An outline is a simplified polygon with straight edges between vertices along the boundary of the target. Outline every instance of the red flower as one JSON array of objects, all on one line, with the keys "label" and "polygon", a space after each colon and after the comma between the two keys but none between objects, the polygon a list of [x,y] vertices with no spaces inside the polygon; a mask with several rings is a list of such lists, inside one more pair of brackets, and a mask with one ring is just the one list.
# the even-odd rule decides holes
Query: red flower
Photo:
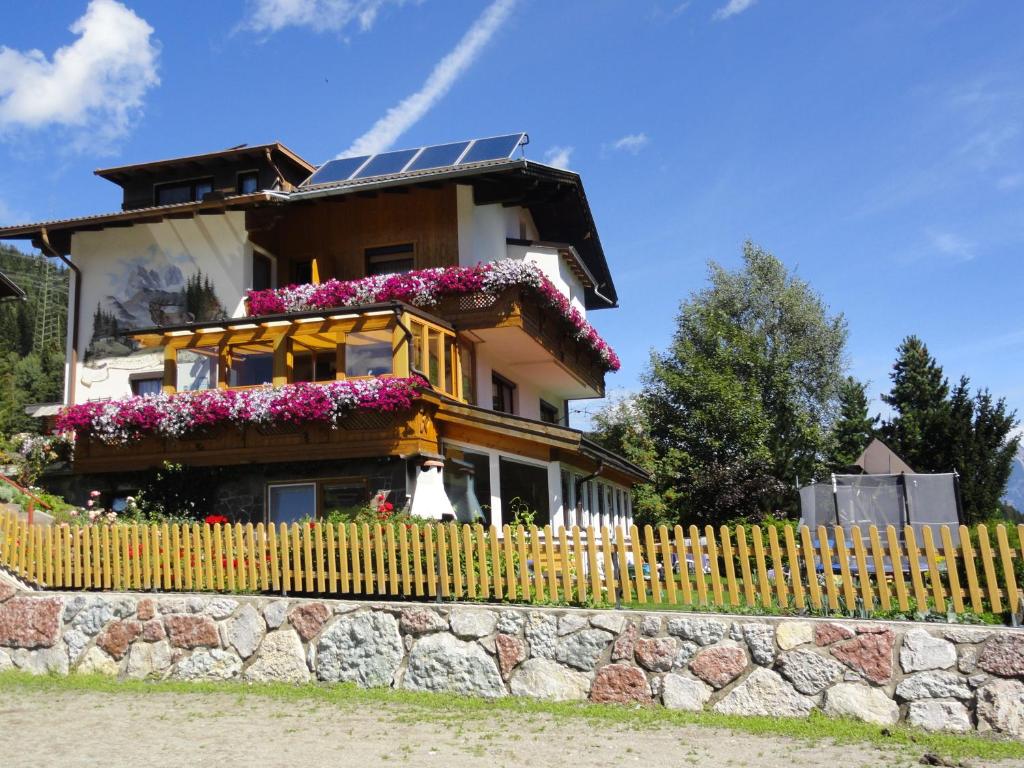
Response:
[{"label": "red flower", "polygon": [[221,515],[209,515],[204,518],[204,522],[209,525],[220,524],[228,524],[228,517]]}]

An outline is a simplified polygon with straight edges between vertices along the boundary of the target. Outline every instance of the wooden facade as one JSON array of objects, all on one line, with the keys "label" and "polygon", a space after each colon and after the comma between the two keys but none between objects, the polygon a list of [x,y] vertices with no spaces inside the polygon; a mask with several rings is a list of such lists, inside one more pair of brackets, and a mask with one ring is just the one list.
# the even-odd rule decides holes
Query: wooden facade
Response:
[{"label": "wooden facade", "polygon": [[278,259],[278,281],[281,286],[295,281],[295,265],[315,260],[318,279],[353,280],[367,275],[366,250],[408,244],[412,246],[415,269],[454,266],[459,263],[456,189],[453,184],[435,188],[403,188],[401,192],[364,197],[348,196],[327,199],[289,210],[287,217],[271,210],[254,211],[246,218],[251,241]]}]

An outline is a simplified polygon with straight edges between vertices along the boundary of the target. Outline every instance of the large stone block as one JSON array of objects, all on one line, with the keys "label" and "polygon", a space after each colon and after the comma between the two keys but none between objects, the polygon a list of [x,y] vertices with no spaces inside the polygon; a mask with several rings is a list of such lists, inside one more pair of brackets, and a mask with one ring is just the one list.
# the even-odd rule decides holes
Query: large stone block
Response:
[{"label": "large stone block", "polygon": [[776,641],[782,650],[791,650],[800,645],[810,643],[814,638],[814,629],[812,624],[808,622],[798,621],[784,621],[778,627],[776,633]]},{"label": "large stone block", "polygon": [[160,678],[164,677],[172,665],[172,652],[169,643],[165,640],[152,643],[135,643],[130,647],[125,666],[125,676],[132,679]]},{"label": "large stone block", "polygon": [[0,646],[25,649],[46,648],[54,646],[60,639],[63,602],[60,597],[13,597],[0,604]]},{"label": "large stone block", "polygon": [[498,634],[495,639],[495,650],[498,660],[499,668],[503,678],[507,680],[509,675],[514,668],[526,659],[526,649],[525,642],[515,635],[503,634]]},{"label": "large stone block", "polygon": [[307,641],[314,638],[331,615],[331,612],[324,603],[315,602],[301,604],[292,609],[288,616],[291,626],[296,629],[303,640]]},{"label": "large stone block", "polygon": [[672,673],[665,675],[661,683],[661,694],[663,703],[666,708],[689,711],[701,711],[712,695],[712,689],[703,682]]},{"label": "large stone block", "polygon": [[898,705],[880,689],[861,684],[844,682],[836,685],[826,691],[823,710],[830,716],[848,717],[878,725],[891,725],[897,723],[900,714]]},{"label": "large stone block", "polygon": [[111,622],[101,631],[96,640],[96,644],[112,657],[119,660],[126,654],[129,646],[143,631],[143,624],[136,620],[126,619],[128,620],[115,620]]},{"label": "large stone block", "polygon": [[911,675],[903,680],[897,685],[895,693],[898,698],[908,702],[922,699],[953,698],[968,700],[972,698],[973,693],[966,679],[950,671],[938,670],[932,670]]},{"label": "large stone block", "polygon": [[1017,680],[992,680],[976,690],[977,702],[978,729],[982,731],[992,730],[1018,738],[1024,738],[1024,683]]},{"label": "large stone block", "polygon": [[220,646],[220,638],[217,626],[213,619],[205,615],[173,614],[165,617],[165,626],[172,645],[179,648],[190,649],[201,647],[216,648]]},{"label": "large stone block", "polygon": [[477,639],[494,633],[497,620],[497,614],[488,610],[455,608],[449,618],[451,629],[456,636],[465,639]]},{"label": "large stone block", "polygon": [[962,703],[956,702],[927,700],[912,702],[908,708],[907,723],[912,726],[919,727],[928,731],[946,731],[960,733],[970,732],[973,728],[969,711]]},{"label": "large stone block", "polygon": [[828,657],[810,650],[799,649],[783,654],[780,659],[779,670],[784,677],[790,681],[799,692],[814,696],[842,679],[846,668],[838,662]]},{"label": "large stone block", "polygon": [[753,661],[761,666],[771,666],[775,659],[775,630],[773,626],[763,623],[747,623],[742,625],[743,638],[746,642]]},{"label": "large stone block", "polygon": [[506,691],[494,660],[476,643],[462,641],[447,633],[439,633],[420,638],[414,645],[410,654],[402,685],[405,689],[472,695],[493,698],[505,696]]},{"label": "large stone block", "polygon": [[100,674],[108,676],[117,676],[119,672],[119,665],[117,661],[98,647],[94,646],[86,651],[83,655],[77,666],[75,671],[82,674]]},{"label": "large stone block", "polygon": [[988,640],[978,661],[978,666],[985,671],[1003,677],[1024,677],[1024,632],[1004,632]]},{"label": "large stone block", "polygon": [[728,646],[724,645],[704,649],[697,653],[690,663],[690,670],[698,677],[716,688],[721,688],[739,676],[747,666],[747,659],[743,649],[737,646]]},{"label": "large stone block", "polygon": [[420,608],[405,608],[400,615],[400,628],[403,634],[418,635],[447,630],[449,624],[439,615],[437,611],[429,608]]},{"label": "large stone block", "polygon": [[590,696],[593,701],[605,703],[619,703],[623,704],[634,703],[650,703],[652,699],[652,693],[645,674],[640,668],[625,664],[610,664],[602,667],[598,670],[591,688]]},{"label": "large stone block", "polygon": [[924,629],[911,629],[905,634],[900,652],[900,663],[905,673],[929,670],[948,669],[954,666],[957,660],[956,647],[950,642],[933,636]]},{"label": "large stone block", "polygon": [[599,629],[588,629],[558,639],[555,648],[555,657],[557,661],[583,671],[590,671],[596,667],[604,652],[611,642],[613,636],[609,633]]},{"label": "large stone block", "polygon": [[236,616],[228,621],[225,630],[225,638],[228,644],[236,650],[242,659],[248,659],[259,646],[265,630],[264,620],[253,606],[247,603],[238,612]]},{"label": "large stone block", "polygon": [[242,661],[235,653],[218,648],[196,650],[188,657],[179,662],[174,669],[173,678],[192,681],[217,680],[225,680],[237,678],[241,672],[242,666]]},{"label": "large stone block", "polygon": [[666,672],[672,669],[679,647],[679,641],[673,637],[654,638],[650,637],[644,637],[637,640],[635,646],[635,656],[637,663],[648,670],[658,672]]},{"label": "large stone block", "polygon": [[874,683],[883,684],[891,678],[893,669],[894,632],[887,628],[881,631],[864,633],[848,639],[837,642],[830,647],[830,651],[836,658]]},{"label": "large stone block", "polygon": [[259,682],[289,682],[294,683],[305,682],[311,679],[302,642],[297,632],[288,628],[270,632],[264,637],[251,664],[246,668],[243,674],[244,679]]},{"label": "large stone block", "polygon": [[590,689],[591,681],[587,675],[569,669],[551,660],[540,658],[526,660],[512,675],[510,681],[510,688],[513,695],[559,701],[586,699]]},{"label": "large stone block", "polygon": [[404,649],[397,620],[389,613],[370,611],[342,616],[322,633],[317,646],[316,668],[318,678],[327,681],[343,681],[354,682],[364,687],[391,686],[404,654]]},{"label": "large stone block", "polygon": [[725,623],[716,619],[704,618],[673,618],[668,620],[668,634],[692,641],[704,646],[711,645],[723,639],[728,628]]},{"label": "large stone block", "polygon": [[771,716],[776,717],[802,717],[808,715],[815,705],[815,700],[811,697],[801,694],[790,684],[774,671],[758,666],[749,676],[732,690],[713,707],[715,711],[726,714]]}]

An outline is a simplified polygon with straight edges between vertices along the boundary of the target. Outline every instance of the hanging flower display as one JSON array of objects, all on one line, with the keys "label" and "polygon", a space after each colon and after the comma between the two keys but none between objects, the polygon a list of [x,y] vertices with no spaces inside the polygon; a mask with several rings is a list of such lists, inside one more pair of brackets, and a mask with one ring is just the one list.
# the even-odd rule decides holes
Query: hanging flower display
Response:
[{"label": "hanging flower display", "polygon": [[273,425],[321,423],[336,425],[346,416],[356,411],[398,412],[410,409],[419,391],[420,379],[389,377],[385,378],[339,380],[325,384],[297,383],[279,387],[265,386],[244,390],[218,389],[138,396],[103,402],[88,402],[64,408],[57,422],[57,430],[62,433],[71,432],[78,437],[87,435],[110,445],[126,444],[150,434],[166,437],[182,437],[202,427],[226,424],[269,426]]},{"label": "hanging flower display", "polygon": [[597,352],[608,371],[617,371],[621,365],[618,356],[569,300],[551,281],[536,263],[510,259],[503,260],[466,267],[447,267],[417,270],[402,274],[376,275],[352,281],[328,280],[319,284],[292,285],[282,288],[247,292],[249,313],[254,316],[348,307],[397,300],[422,308],[433,307],[446,297],[478,293],[496,296],[510,287],[526,288],[537,294],[547,306],[556,310],[572,328],[575,339],[588,345]]}]

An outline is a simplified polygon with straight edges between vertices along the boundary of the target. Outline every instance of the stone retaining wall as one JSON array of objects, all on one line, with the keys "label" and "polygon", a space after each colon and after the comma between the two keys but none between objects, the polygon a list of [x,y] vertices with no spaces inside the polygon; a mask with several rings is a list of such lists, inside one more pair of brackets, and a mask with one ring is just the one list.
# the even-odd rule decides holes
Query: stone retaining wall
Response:
[{"label": "stone retaining wall", "polygon": [[139,679],[286,681],[351,681],[357,684],[494,697],[513,695],[554,699],[654,705],[746,715],[805,716],[814,709],[884,725],[903,721],[929,730],[996,731],[1024,739],[1024,631],[1007,629],[925,624],[728,617],[719,615],[362,602],[188,595],[26,593],[0,581],[0,670],[13,667],[39,673],[93,672]]}]

